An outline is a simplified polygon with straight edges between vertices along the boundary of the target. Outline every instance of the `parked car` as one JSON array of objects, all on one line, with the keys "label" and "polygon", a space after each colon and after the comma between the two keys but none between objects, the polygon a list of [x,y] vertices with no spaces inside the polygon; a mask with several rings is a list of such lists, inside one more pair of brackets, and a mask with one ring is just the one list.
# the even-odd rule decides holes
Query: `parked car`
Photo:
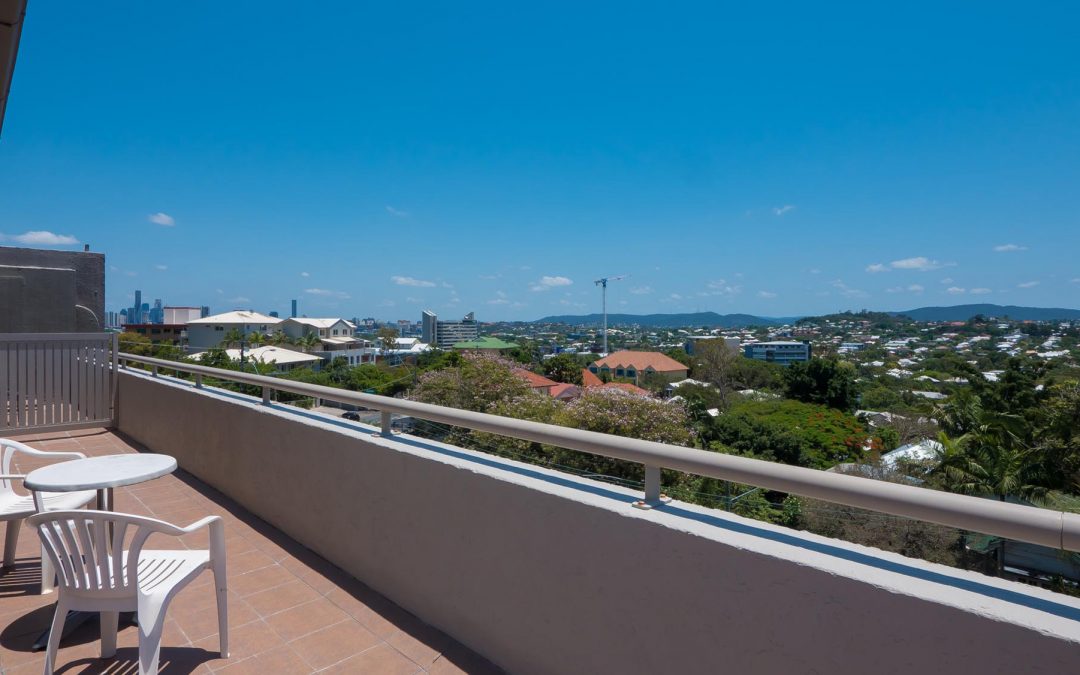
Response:
[{"label": "parked car", "polygon": [[360,416],[357,412],[349,411],[342,414],[341,417],[351,421],[355,421],[359,422],[361,420]]}]

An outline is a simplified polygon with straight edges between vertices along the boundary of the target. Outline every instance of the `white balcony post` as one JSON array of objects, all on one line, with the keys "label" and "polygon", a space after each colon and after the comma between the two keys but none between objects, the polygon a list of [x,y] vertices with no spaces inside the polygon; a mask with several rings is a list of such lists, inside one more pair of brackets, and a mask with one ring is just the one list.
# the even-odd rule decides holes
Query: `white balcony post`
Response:
[{"label": "white balcony post", "polygon": [[383,410],[385,411],[381,411],[381,434],[388,437],[392,435],[392,412]]},{"label": "white balcony post", "polygon": [[203,388],[203,376],[200,374],[195,374],[195,388],[199,389]]},{"label": "white balcony post", "polygon": [[271,401],[271,388],[267,386],[262,386],[262,401],[263,405],[270,405]]}]

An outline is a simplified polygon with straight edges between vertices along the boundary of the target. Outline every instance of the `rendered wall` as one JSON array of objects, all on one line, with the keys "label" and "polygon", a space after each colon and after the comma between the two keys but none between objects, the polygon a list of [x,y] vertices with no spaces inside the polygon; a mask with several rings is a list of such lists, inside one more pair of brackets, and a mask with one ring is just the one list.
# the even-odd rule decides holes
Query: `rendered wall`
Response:
[{"label": "rendered wall", "polygon": [[[959,572],[942,584],[947,569],[885,553],[876,564],[871,550],[773,528],[725,514],[722,528],[707,511],[690,507],[644,512],[629,507],[618,489],[433,444],[385,439],[226,397],[125,372],[120,379],[119,430],[154,451],[175,455],[181,466],[400,605],[513,673],[821,672],[826,673],[949,672],[1080,672],[1080,602],[1015,584]],[[973,588],[1020,599],[1018,608],[969,589]]]},{"label": "rendered wall", "polygon": [[0,247],[0,333],[73,332],[96,332],[104,329],[104,254],[98,253],[31,249],[11,247]]}]

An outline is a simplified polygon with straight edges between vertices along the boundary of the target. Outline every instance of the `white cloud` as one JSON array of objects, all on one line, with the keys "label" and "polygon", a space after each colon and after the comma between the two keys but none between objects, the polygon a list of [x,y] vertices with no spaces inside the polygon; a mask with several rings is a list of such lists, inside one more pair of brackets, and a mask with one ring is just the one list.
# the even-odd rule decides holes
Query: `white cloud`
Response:
[{"label": "white cloud", "polygon": [[681,295],[676,293],[672,293],[669,297],[673,300],[680,300],[684,298]]},{"label": "white cloud", "polygon": [[480,275],[479,278],[483,280],[495,280],[499,278],[501,278],[502,274],[498,274],[494,275]]},{"label": "white cloud", "polygon": [[773,292],[763,290],[758,292],[758,297],[765,299],[769,299],[776,298],[777,294]]},{"label": "white cloud", "polygon": [[1080,277],[1075,278],[1071,279],[1071,283],[1075,283],[1080,284]]},{"label": "white cloud", "polygon": [[950,284],[954,282],[954,279],[950,277],[947,277],[942,279],[938,282],[944,285]]},{"label": "white cloud", "polygon": [[807,271],[811,274],[816,275],[821,273],[821,270],[817,268],[813,268]]},{"label": "white cloud", "polygon": [[741,285],[728,283],[723,279],[707,282],[708,291],[702,295],[736,295],[740,293],[742,289]]},{"label": "white cloud", "polygon": [[504,305],[509,304],[510,301],[502,297],[497,298],[493,299],[487,301],[487,304],[492,305]]},{"label": "white cloud", "polygon": [[796,208],[794,205],[784,205],[779,207],[775,207],[772,209],[773,213],[777,216],[782,216],[792,211]]},{"label": "white cloud", "polygon": [[961,287],[952,286],[945,290],[948,293],[954,295],[964,294],[966,291],[966,289]]},{"label": "white cloud", "polygon": [[1036,287],[1041,283],[1038,281],[1029,281],[1027,282],[1020,283],[1016,286],[1019,288],[1026,289]]},{"label": "white cloud", "polygon": [[350,295],[345,292],[319,288],[311,288],[305,289],[305,293],[320,297],[339,299],[349,299]]},{"label": "white cloud", "polygon": [[227,302],[237,304],[243,304],[250,303],[251,299],[247,297],[243,296],[237,296],[232,298],[227,299]]},{"label": "white cloud", "polygon": [[78,239],[72,235],[61,235],[48,231],[29,231],[22,234],[16,235],[0,235],[0,239],[11,240],[24,245],[51,246],[60,246],[78,244]]},{"label": "white cloud", "polygon": [[636,295],[644,295],[653,293],[653,289],[649,286],[643,286],[631,288],[629,292]]},{"label": "white cloud", "polygon": [[408,303],[415,304],[422,302],[422,300],[418,298],[412,297],[411,296],[406,298],[406,302]]},{"label": "white cloud", "polygon": [[300,271],[300,276],[304,278],[306,278],[310,277],[310,273],[305,271],[301,272]]},{"label": "white cloud", "polygon": [[157,264],[154,268],[160,271],[166,271],[168,268],[168,266],[163,264]]},{"label": "white cloud", "polygon": [[391,280],[398,285],[414,287],[436,287],[435,283],[431,281],[422,280],[407,276],[396,275],[391,277]]},{"label": "white cloud", "polygon": [[396,217],[404,218],[410,216],[409,212],[402,210],[394,208],[393,206],[388,205],[384,207],[388,213]]},{"label": "white cloud", "polygon": [[922,271],[922,272],[934,270],[953,265],[955,263],[945,263],[922,256],[909,258],[892,261],[890,265],[893,269]]},{"label": "white cloud", "polygon": [[497,290],[496,292],[496,296],[500,298],[505,298],[507,297],[507,293],[501,290]]},{"label": "white cloud", "polygon": [[870,297],[868,293],[862,290],[849,287],[842,280],[836,279],[830,284],[835,288],[845,297],[854,298],[863,298]]},{"label": "white cloud", "polygon": [[878,263],[874,264],[868,265],[865,269],[866,272],[871,273],[878,273],[890,271],[886,265]]},{"label": "white cloud", "polygon": [[546,291],[558,287],[568,286],[573,284],[572,280],[563,276],[542,276],[540,280],[530,285],[530,290],[535,291]]},{"label": "white cloud", "polygon": [[900,293],[902,292],[921,293],[926,289],[922,285],[916,284],[912,284],[907,286],[897,286],[885,289],[887,293]]},{"label": "white cloud", "polygon": [[970,293],[974,295],[980,295],[992,293],[991,289],[983,287],[979,287],[970,289]]},{"label": "white cloud", "polygon": [[1011,252],[1022,251],[1027,250],[1027,246],[1020,245],[1009,243],[1005,244],[994,246],[993,250],[997,252]]},{"label": "white cloud", "polygon": [[157,212],[148,216],[148,221],[162,226],[171,227],[175,225],[175,219],[171,216],[162,212]]}]

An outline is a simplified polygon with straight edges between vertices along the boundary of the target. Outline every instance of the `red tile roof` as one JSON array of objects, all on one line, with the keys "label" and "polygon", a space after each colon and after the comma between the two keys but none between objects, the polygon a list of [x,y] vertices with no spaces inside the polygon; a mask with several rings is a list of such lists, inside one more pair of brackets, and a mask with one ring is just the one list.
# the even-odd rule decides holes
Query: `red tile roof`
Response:
[{"label": "red tile roof", "polygon": [[564,399],[576,398],[580,393],[580,388],[572,384],[559,383],[549,391],[550,395],[555,398],[566,398]]},{"label": "red tile roof", "polygon": [[602,388],[609,389],[611,388],[620,389],[627,392],[643,396],[651,396],[650,392],[630,383],[620,382],[613,382],[602,385]]},{"label": "red tile roof", "polygon": [[535,389],[550,388],[561,384],[543,376],[524,369],[517,369],[514,372],[524,379],[529,382],[531,388]]},{"label": "red tile roof", "polygon": [[609,355],[596,361],[594,365],[598,367],[606,366],[611,369],[631,367],[639,371],[646,371],[651,368],[655,372],[685,371],[689,370],[687,366],[659,352],[652,352],[623,350]]},{"label": "red tile roof", "polygon": [[605,383],[600,378],[587,369],[582,369],[582,379],[584,387],[601,386]]}]

